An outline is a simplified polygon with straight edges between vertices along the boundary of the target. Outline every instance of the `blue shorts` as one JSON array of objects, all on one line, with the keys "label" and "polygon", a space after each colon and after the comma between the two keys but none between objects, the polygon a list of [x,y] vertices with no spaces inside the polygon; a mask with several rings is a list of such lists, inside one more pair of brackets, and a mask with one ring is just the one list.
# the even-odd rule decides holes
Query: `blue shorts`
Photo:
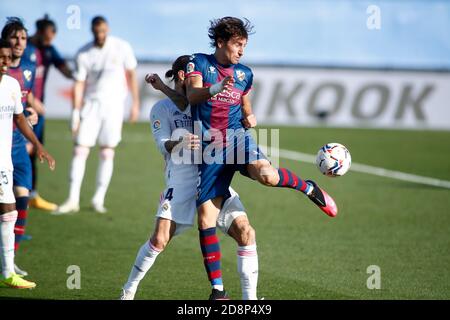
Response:
[{"label": "blue shorts", "polygon": [[25,145],[21,145],[12,147],[12,160],[14,169],[13,172],[13,186],[24,187],[30,190],[32,189],[32,170],[30,158],[27,152]]},{"label": "blue shorts", "polygon": [[214,152],[211,153],[213,158],[223,160],[211,163],[205,162],[205,150],[210,144],[203,142],[203,160],[198,168],[199,180],[197,186],[197,207],[203,203],[222,195],[226,199],[230,196],[229,189],[234,173],[238,171],[245,176],[249,176],[247,169],[247,164],[260,159],[267,159],[255,142],[249,131],[243,129],[233,137],[232,137],[227,147],[219,151],[221,154],[216,157]]}]

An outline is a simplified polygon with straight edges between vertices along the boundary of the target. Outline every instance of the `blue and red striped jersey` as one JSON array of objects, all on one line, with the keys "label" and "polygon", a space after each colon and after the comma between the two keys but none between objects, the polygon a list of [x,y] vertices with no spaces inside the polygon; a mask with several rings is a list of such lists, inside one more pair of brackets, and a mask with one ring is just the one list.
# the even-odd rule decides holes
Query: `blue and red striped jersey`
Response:
[{"label": "blue and red striped jersey", "polygon": [[253,78],[253,74],[250,68],[241,64],[221,65],[212,54],[208,55],[206,54],[198,53],[191,56],[191,59],[187,66],[186,77],[195,76],[202,76],[204,87],[209,87],[225,78],[229,75],[234,77],[235,83],[232,91],[217,94],[205,102],[200,104],[191,106],[193,121],[202,121],[202,130],[216,129],[221,131],[224,137],[226,129],[235,129],[244,128],[241,121],[243,117],[241,105],[242,101],[242,96],[247,95],[252,86]]},{"label": "blue and red striped jersey", "polygon": [[52,64],[57,67],[65,63],[65,61],[58,52],[53,46],[38,47],[29,41],[23,55],[22,60],[26,60],[36,65],[36,69],[35,82],[33,90],[35,97],[44,102],[45,84],[48,73],[49,68]]},{"label": "blue and red striped jersey", "polygon": [[[21,59],[19,66],[15,67],[8,67],[8,75],[14,78],[19,82],[21,90],[22,98],[22,103],[25,109],[26,108],[27,102],[27,98],[28,94],[32,91],[34,85],[35,75],[36,69],[34,64],[27,60]],[[12,146],[13,148],[22,145],[26,144],[26,140],[17,127],[14,124],[13,129],[13,137]]]}]

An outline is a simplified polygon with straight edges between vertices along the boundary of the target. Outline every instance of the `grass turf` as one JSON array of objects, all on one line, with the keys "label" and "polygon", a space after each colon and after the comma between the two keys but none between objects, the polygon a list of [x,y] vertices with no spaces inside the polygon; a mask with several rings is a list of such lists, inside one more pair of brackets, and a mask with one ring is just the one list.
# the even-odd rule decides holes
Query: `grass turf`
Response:
[{"label": "grass turf", "polygon": [[[334,197],[340,209],[338,217],[333,219],[325,215],[303,196],[291,190],[267,188],[236,174],[232,185],[239,192],[257,234],[259,261],[259,296],[269,299],[450,299],[450,190],[421,185],[349,171],[345,177],[333,179],[322,176],[314,165],[281,159],[280,164],[297,172],[301,177],[314,179]],[[69,216],[52,216],[42,211],[30,209],[27,231],[34,239],[23,243],[16,257],[17,264],[30,273],[29,279],[38,282],[35,290],[0,289],[0,298],[57,299],[117,299],[134,261],[137,251],[153,230],[154,216],[160,193],[164,187],[162,157],[158,154],[147,124],[126,125],[122,142],[116,153],[115,170],[105,204],[109,211],[106,215],[96,214],[88,208],[94,192],[98,150],[92,148],[83,185],[80,213]],[[442,179],[450,180],[450,132],[426,132],[356,129],[314,128],[297,128],[281,127],[280,132],[280,148],[315,153],[325,142],[341,142],[350,149],[353,161]],[[174,239],[159,258],[139,287],[136,299],[206,299],[210,291],[198,243],[198,235],[195,228]],[[44,165],[39,165],[39,192],[47,199],[61,204],[68,194],[68,176],[72,146],[66,121],[47,121],[46,146],[57,160],[57,170],[51,173]],[[232,299],[240,299],[240,288],[236,268],[236,244],[229,238],[219,233],[221,239],[223,279]],[[378,265],[381,270],[381,290],[369,290],[366,285],[369,265]],[[69,290],[66,284],[70,275],[66,271],[72,264],[81,268],[81,290]]]}]

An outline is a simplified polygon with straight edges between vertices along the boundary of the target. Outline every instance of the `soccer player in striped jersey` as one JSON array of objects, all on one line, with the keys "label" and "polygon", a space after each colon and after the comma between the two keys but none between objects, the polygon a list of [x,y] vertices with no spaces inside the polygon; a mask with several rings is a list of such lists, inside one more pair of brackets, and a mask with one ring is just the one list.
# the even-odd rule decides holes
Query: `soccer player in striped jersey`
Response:
[{"label": "soccer player in striped jersey", "polygon": [[[213,148],[219,156],[219,160],[209,164],[205,155],[199,167],[198,195],[197,204],[199,219],[200,247],[204,247],[202,239],[215,233],[215,221],[224,201],[230,196],[228,189],[235,171],[239,171],[264,185],[273,187],[292,188],[304,194],[329,216],[336,216],[337,208],[332,198],[312,181],[302,179],[289,169],[283,168],[274,168],[258,147],[247,129],[256,126],[256,119],[252,111],[249,95],[253,80],[253,74],[250,68],[239,63],[244,53],[248,38],[253,28],[249,21],[231,17],[225,17],[211,21],[208,35],[215,50],[214,54],[195,53],[186,68],[186,78],[187,96],[192,109],[194,125],[198,124],[202,133],[202,149],[206,150],[213,141],[222,143],[220,150]],[[212,272],[212,264],[208,263],[209,256],[204,255],[205,266],[213,288],[224,290],[220,272]],[[241,163],[230,163],[229,159],[242,158]],[[220,253],[212,260],[220,262]]]},{"label": "soccer player in striped jersey", "polygon": [[[171,98],[160,101],[153,106],[150,117],[153,136],[160,151],[164,157],[166,165],[165,172],[166,188],[161,195],[161,201],[158,209],[155,229],[148,242],[144,243],[140,249],[127,281],[122,290],[121,300],[129,300],[133,299],[139,283],[153,264],[156,258],[174,236],[193,226],[196,212],[196,196],[197,166],[192,160],[193,150],[198,149],[200,142],[197,136],[192,134],[192,123],[190,109],[185,95],[184,70],[189,60],[189,56],[180,56],[173,64],[172,69],[166,73],[166,77],[171,77],[175,82],[175,91],[165,85],[157,75],[149,75],[145,78],[156,89],[161,91]],[[235,239],[238,245],[237,256],[238,272],[241,280],[242,298],[246,300],[257,300],[258,260],[256,247],[255,232],[250,223],[237,193],[230,188],[230,196],[225,202],[218,216],[217,224],[222,231]],[[202,239],[204,254],[213,257],[217,257],[218,241],[215,235]],[[221,292],[213,291],[209,299],[228,299],[227,296],[217,295]],[[184,161],[178,156],[183,156]]]},{"label": "soccer player in striped jersey", "polygon": [[0,287],[5,287],[17,289],[28,289],[36,287],[35,283],[24,279],[15,273],[14,254],[14,229],[18,214],[16,206],[16,201],[13,189],[13,171],[15,170],[11,155],[12,143],[13,121],[15,125],[36,148],[37,155],[41,161],[47,160],[52,171],[55,165],[55,161],[46,151],[39,142],[29,125],[23,113],[23,108],[21,100],[22,92],[19,82],[16,79],[6,74],[13,58],[12,50],[9,42],[1,38],[0,43],[0,253],[2,272],[0,276]]},{"label": "soccer player in striped jersey", "polygon": [[[35,97],[44,103],[45,84],[49,70],[51,65],[55,66],[66,78],[73,79],[72,72],[67,63],[52,44],[56,34],[56,24],[47,15],[36,21],[36,33],[28,39],[27,45],[22,58],[36,65],[36,72],[33,89]],[[32,189],[30,193],[30,206],[41,210],[52,211],[56,209],[57,205],[48,201],[41,197],[37,191],[37,174],[36,157],[33,150],[29,150],[32,167]],[[45,114],[38,114],[38,122],[33,129],[40,142],[44,145]]]}]

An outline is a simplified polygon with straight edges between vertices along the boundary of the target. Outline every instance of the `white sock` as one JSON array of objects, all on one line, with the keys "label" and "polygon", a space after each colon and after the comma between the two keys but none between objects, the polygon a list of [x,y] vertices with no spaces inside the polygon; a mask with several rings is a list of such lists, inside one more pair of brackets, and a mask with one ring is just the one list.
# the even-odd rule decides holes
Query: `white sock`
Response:
[{"label": "white sock", "polygon": [[74,203],[79,203],[80,197],[80,191],[85,171],[86,160],[89,154],[90,149],[88,147],[80,146],[75,146],[74,153],[71,166],[70,177],[70,182],[69,201],[76,202]]},{"label": "white sock", "polygon": [[258,257],[256,248],[257,248],[256,244],[252,245],[246,246],[239,246],[237,252],[237,262],[238,272],[240,276],[242,295],[242,300],[257,300],[257,293],[258,271]]},{"label": "white sock", "polygon": [[95,194],[93,198],[93,202],[103,205],[106,193],[113,173],[114,155],[114,149],[109,148],[105,148],[100,151],[100,156],[98,169],[97,174],[97,185]]},{"label": "white sock", "polygon": [[152,266],[161,250],[159,250],[155,247],[149,241],[142,245],[137,255],[135,262],[133,266],[126,284],[124,285],[123,289],[128,290],[126,291],[136,292],[139,282],[143,279],[145,275]]},{"label": "white sock", "polygon": [[1,259],[2,273],[5,278],[9,278],[14,272],[14,245],[15,241],[14,228],[17,218],[18,212],[16,210],[0,215],[0,249]]}]

